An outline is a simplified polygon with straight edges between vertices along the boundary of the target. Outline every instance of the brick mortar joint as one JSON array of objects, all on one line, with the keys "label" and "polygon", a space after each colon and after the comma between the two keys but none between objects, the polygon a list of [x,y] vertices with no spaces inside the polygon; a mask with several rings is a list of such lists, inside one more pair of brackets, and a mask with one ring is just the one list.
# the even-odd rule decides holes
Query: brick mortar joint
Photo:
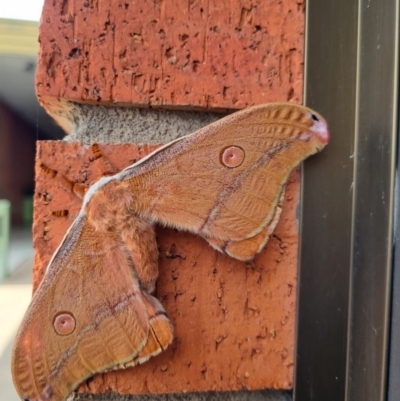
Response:
[{"label": "brick mortar joint", "polygon": [[134,143],[139,145],[167,143],[177,138],[191,133],[221,118],[225,115],[220,113],[161,109],[95,105],[67,101],[51,104],[43,103],[49,113],[69,134],[64,139],[69,142],[77,140],[87,146],[94,142],[119,144],[124,143]]}]

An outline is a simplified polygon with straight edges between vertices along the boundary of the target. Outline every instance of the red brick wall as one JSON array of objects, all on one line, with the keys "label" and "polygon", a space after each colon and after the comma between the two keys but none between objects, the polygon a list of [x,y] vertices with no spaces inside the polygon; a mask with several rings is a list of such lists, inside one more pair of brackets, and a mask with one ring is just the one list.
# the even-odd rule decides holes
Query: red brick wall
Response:
[{"label": "red brick wall", "polygon": [[55,99],[59,97],[69,100],[100,103],[189,108],[238,109],[251,105],[271,101],[301,101],[304,28],[304,2],[300,0],[234,0],[230,1],[210,0],[132,0],[80,0],[52,1],[46,0],[44,6],[40,32],[40,54],[36,81],[38,97]]},{"label": "red brick wall", "polygon": [[[269,101],[288,101],[301,102],[303,78],[304,3],[300,0],[232,0],[228,2],[212,0],[129,1],[113,0],[46,0],[40,27],[41,47],[36,81],[38,96],[55,118],[73,119],[73,108],[56,107],[67,100],[106,105],[208,110],[231,110]],[[176,338],[170,349],[140,367],[99,375],[81,387],[81,391],[98,393],[110,390],[124,394],[273,388],[288,389],[292,388],[293,376],[297,251],[296,207],[299,195],[299,172],[292,175],[281,220],[269,245],[252,263],[237,262],[214,251],[201,239],[189,234],[159,228],[159,235],[161,276],[158,285],[158,294],[176,328]],[[78,211],[79,202],[38,171],[37,182],[35,228],[35,245],[37,252],[35,270],[35,285],[40,281],[46,264],[71,220],[56,221],[48,216],[48,211],[67,208]],[[83,149],[79,144],[42,143],[37,156],[47,164],[67,174],[73,179],[90,183],[98,176],[87,149]],[[121,168],[145,153],[144,148],[109,146],[103,148],[117,168]],[[172,247],[179,257],[170,258]]]}]

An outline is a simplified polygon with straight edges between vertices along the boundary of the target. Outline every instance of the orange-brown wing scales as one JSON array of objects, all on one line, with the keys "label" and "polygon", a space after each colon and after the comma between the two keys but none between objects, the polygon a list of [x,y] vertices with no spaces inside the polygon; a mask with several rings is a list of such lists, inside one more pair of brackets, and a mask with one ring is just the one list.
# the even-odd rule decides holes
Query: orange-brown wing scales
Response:
[{"label": "orange-brown wing scales", "polygon": [[[53,263],[54,269],[47,272],[42,284],[37,291],[15,342],[13,371],[14,381],[26,384],[18,389],[22,398],[56,401],[64,400],[79,383],[95,373],[107,370],[114,365],[125,363],[135,358],[146,344],[150,328],[147,307],[143,300],[139,285],[132,275],[130,262],[123,244],[115,233],[99,235],[85,220],[77,224],[72,232],[74,238],[67,238],[62,252],[55,256]],[[74,328],[69,334],[62,325],[56,328],[55,319],[60,313],[72,317]],[[42,312],[46,311],[44,322]],[[72,245],[73,253],[68,250]],[[29,360],[33,356],[35,361]]]},{"label": "orange-brown wing scales", "polygon": [[[137,210],[144,218],[197,233],[207,238],[236,242],[255,236],[268,224],[275,214],[281,192],[290,173],[303,159],[321,149],[324,145],[319,134],[312,131],[313,123],[308,109],[294,105],[265,105],[241,112],[215,123],[156,152],[152,157],[125,170],[117,176],[122,181],[128,181],[131,190],[137,197]],[[223,151],[231,147],[243,149],[243,161],[233,168],[223,162]]]},{"label": "orange-brown wing scales", "polygon": [[204,232],[217,238],[225,238],[232,241],[239,241],[253,236],[259,233],[270,221],[275,213],[275,209],[279,201],[279,197],[290,173],[294,167],[298,164],[298,160],[285,167],[275,168],[275,157],[280,158],[278,153],[272,159],[267,153],[253,168],[249,167],[235,180],[235,185],[227,191],[222,192],[220,198],[215,207],[212,211],[206,224],[203,229]]},{"label": "orange-brown wing scales", "polygon": [[151,357],[157,355],[161,352],[166,349],[173,339],[173,328],[171,323],[166,315],[165,310],[157,299],[145,292],[142,292],[144,302],[148,313],[149,321],[149,331],[146,343],[139,353],[131,360],[127,362],[114,365],[104,371],[122,369],[129,367],[132,367],[145,362]]},{"label": "orange-brown wing scales", "polygon": [[284,188],[283,190],[273,216],[268,223],[259,233],[252,237],[239,241],[225,241],[212,238],[206,238],[212,247],[238,260],[247,261],[253,259],[255,255],[260,252],[268,241],[278,222],[282,211],[282,206],[284,198]]},{"label": "orange-brown wing scales", "polygon": [[173,328],[169,320],[166,315],[165,311],[161,304],[158,300],[147,293],[143,292],[143,300],[146,306],[149,318],[149,323],[150,327],[148,339],[146,344],[136,357],[132,361],[125,364],[125,367],[132,366],[146,362],[149,358],[158,354],[167,348],[173,339]]}]

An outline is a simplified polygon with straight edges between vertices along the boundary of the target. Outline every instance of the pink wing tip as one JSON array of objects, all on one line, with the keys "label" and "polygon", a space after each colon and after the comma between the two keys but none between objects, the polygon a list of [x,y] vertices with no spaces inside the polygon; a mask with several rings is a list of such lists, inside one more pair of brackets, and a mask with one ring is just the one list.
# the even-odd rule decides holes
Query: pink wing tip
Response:
[{"label": "pink wing tip", "polygon": [[314,114],[311,115],[311,116],[314,122],[312,126],[311,125],[311,130],[317,134],[320,138],[322,143],[326,144],[329,142],[330,138],[330,134],[328,126],[325,120],[321,119],[323,118],[318,117]]}]

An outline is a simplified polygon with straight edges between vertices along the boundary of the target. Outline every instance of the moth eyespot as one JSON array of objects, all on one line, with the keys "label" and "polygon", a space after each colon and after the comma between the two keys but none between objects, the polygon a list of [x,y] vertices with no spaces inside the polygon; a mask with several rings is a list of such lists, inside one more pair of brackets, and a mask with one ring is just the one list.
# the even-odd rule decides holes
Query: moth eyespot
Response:
[{"label": "moth eyespot", "polygon": [[243,162],[245,156],[245,152],[244,151],[241,147],[235,146],[231,146],[222,150],[221,155],[221,163],[225,166],[230,168],[234,168],[240,166]]},{"label": "moth eyespot", "polygon": [[76,322],[74,317],[71,313],[67,312],[63,312],[56,315],[56,316],[53,323],[53,326],[57,334],[62,335],[67,335],[71,334],[74,330],[76,325]]},{"label": "moth eyespot", "polygon": [[313,113],[310,113],[310,116],[313,121],[318,122],[321,120]]}]

